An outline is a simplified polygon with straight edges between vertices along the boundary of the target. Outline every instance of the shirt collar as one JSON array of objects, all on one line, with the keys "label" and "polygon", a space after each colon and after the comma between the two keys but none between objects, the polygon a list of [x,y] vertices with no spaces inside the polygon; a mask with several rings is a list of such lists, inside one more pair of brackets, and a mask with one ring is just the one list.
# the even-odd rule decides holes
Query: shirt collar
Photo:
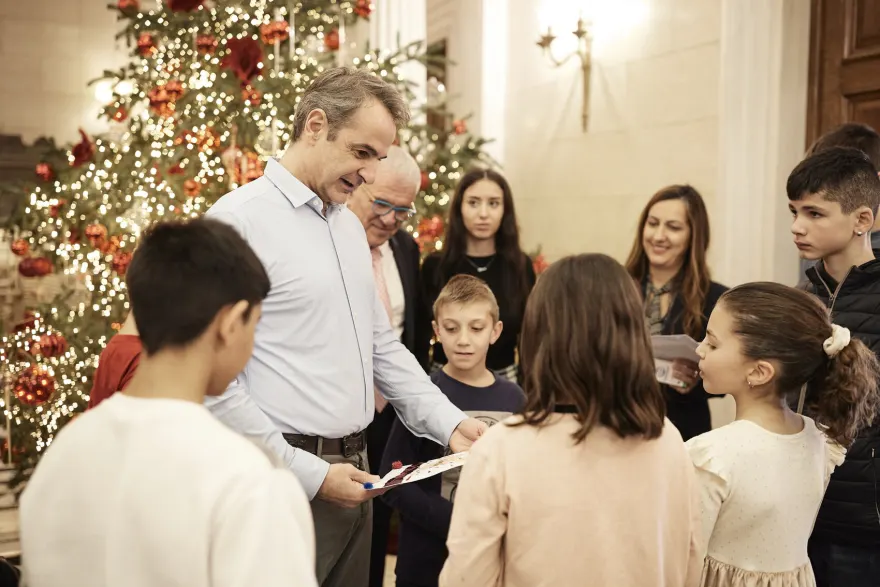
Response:
[{"label": "shirt collar", "polygon": [[[305,204],[309,204],[320,212],[323,208],[323,203],[319,196],[294,176],[276,160],[271,157],[267,162],[265,169],[264,174],[282,193],[295,208],[297,208]],[[334,204],[331,204],[328,211],[338,207]]]}]

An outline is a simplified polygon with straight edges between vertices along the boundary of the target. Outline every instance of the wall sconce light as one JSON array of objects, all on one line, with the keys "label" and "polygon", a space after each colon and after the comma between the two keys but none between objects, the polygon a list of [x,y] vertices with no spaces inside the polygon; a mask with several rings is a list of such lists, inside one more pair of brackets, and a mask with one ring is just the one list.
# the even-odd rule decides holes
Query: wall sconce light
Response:
[{"label": "wall sconce light", "polygon": [[550,48],[556,37],[552,32],[549,26],[546,33],[536,43],[548,57],[555,67],[560,67],[576,56],[580,58],[583,81],[582,122],[582,130],[586,131],[588,126],[591,62],[591,53],[592,37],[582,17],[578,17],[577,28],[572,32],[577,40],[577,48],[560,60],[555,58]]}]

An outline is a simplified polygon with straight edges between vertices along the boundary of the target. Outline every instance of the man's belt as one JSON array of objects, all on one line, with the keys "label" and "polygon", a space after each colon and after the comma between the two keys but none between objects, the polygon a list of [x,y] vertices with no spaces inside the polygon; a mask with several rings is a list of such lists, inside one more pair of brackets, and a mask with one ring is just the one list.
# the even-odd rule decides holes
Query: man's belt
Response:
[{"label": "man's belt", "polygon": [[366,438],[364,430],[341,438],[331,439],[317,436],[283,433],[283,437],[292,447],[312,453],[319,457],[326,455],[349,458],[366,449]]}]

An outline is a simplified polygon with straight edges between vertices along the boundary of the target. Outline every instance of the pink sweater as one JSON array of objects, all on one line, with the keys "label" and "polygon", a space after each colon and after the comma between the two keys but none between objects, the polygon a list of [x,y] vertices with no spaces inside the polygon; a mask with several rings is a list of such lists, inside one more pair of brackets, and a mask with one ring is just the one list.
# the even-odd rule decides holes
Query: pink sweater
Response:
[{"label": "pink sweater", "polygon": [[668,421],[659,440],[621,439],[607,428],[594,429],[581,444],[575,445],[570,435],[578,428],[573,415],[554,414],[544,427],[495,425],[474,446],[462,474],[455,502],[448,542],[449,556],[440,578],[440,587],[581,587],[586,585],[624,587],[691,587],[699,584],[703,560],[698,556],[700,523],[699,494],[691,461],[677,429]]}]

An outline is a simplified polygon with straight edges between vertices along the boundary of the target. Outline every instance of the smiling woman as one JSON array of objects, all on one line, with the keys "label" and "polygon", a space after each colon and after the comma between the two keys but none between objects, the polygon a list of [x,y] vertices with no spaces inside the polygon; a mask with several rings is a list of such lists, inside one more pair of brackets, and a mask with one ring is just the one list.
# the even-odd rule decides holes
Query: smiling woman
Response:
[{"label": "smiling woman", "polygon": [[[686,334],[699,341],[705,337],[706,324],[718,298],[727,288],[711,281],[706,259],[710,233],[708,216],[702,196],[690,185],[674,185],[662,189],[653,196],[642,212],[637,233],[625,267],[638,284],[643,295],[646,323],[652,335]],[[680,388],[663,387],[667,402],[667,415],[680,431],[685,440],[711,430],[711,422],[707,396],[700,379],[697,365],[689,361],[676,361],[673,367],[675,377],[685,384]]]}]

